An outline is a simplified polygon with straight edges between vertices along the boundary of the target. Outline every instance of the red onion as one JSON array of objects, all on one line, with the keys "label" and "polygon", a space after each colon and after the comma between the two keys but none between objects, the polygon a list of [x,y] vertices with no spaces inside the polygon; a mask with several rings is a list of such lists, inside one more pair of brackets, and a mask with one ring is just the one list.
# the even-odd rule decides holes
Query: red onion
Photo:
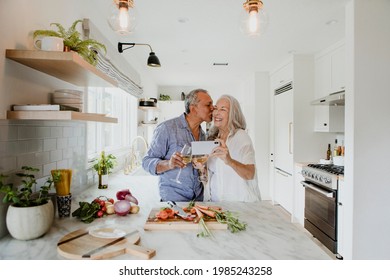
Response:
[{"label": "red onion", "polygon": [[137,205],[138,205],[138,201],[135,197],[130,194],[129,194],[125,196],[125,200],[126,200]]},{"label": "red onion", "polygon": [[117,199],[120,200],[125,200],[126,195],[131,195],[131,193],[129,189],[123,189],[125,190],[118,191],[116,194]]},{"label": "red onion", "polygon": [[119,200],[114,203],[114,209],[116,214],[120,216],[124,216],[128,214],[130,210],[131,206],[131,203],[129,201],[125,200]]}]

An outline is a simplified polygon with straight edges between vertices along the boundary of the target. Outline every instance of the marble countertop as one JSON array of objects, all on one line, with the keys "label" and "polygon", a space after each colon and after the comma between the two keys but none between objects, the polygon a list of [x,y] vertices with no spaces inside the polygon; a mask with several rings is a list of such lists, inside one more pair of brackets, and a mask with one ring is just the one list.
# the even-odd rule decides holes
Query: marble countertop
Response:
[{"label": "marble countertop", "polygon": [[[26,241],[15,240],[10,235],[0,239],[0,259],[19,260],[42,260],[51,259],[58,260],[66,259],[57,253],[57,243],[64,235],[75,230],[95,226],[117,226],[131,230],[136,230],[140,232],[141,240],[139,245],[156,250],[153,260],[201,260],[212,259],[227,260],[238,259],[291,260],[326,260],[333,259],[325,249],[319,244],[299,225],[291,223],[284,214],[268,201],[253,203],[230,202],[218,203],[223,209],[238,213],[240,221],[244,221],[248,224],[246,230],[234,234],[227,230],[213,230],[214,238],[207,238],[197,237],[198,230],[144,230],[144,224],[152,208],[160,207],[167,205],[159,201],[158,189],[156,176],[130,176],[117,173],[109,178],[109,188],[105,190],[100,190],[96,187],[92,187],[72,198],[72,211],[78,208],[78,201],[91,201],[98,196],[114,197],[118,190],[129,188],[134,196],[139,200],[140,212],[122,217],[115,215],[110,215],[103,218],[97,219],[90,224],[85,224],[73,217],[59,219],[57,213],[52,227],[50,231],[42,237],[34,240]],[[115,257],[115,259],[138,259],[138,257],[128,254]]]}]

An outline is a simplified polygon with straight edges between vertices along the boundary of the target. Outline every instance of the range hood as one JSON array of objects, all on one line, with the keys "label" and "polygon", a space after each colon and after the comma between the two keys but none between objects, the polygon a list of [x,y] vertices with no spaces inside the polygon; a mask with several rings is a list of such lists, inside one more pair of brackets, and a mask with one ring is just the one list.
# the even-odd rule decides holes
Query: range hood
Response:
[{"label": "range hood", "polygon": [[328,96],[317,99],[311,102],[311,105],[316,105],[335,106],[344,106],[345,104],[345,91],[339,91],[341,92],[336,92],[329,95]]}]

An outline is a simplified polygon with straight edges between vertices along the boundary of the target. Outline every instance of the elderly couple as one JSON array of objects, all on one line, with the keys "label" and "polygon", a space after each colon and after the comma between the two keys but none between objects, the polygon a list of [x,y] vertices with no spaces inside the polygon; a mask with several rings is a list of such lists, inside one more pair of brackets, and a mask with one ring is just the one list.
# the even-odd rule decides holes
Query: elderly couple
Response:
[{"label": "elderly couple", "polygon": [[[246,131],[246,122],[239,103],[234,97],[225,94],[219,98],[214,107],[212,99],[207,91],[203,89],[195,89],[188,94],[185,99],[185,111],[182,115],[164,122],[156,127],[149,149],[142,161],[142,167],[152,175],[159,175],[159,189],[161,201],[239,201],[252,202],[261,200],[260,193],[257,182],[254,147],[250,138]],[[184,145],[193,141],[202,141],[216,138],[220,142],[220,146],[215,148],[208,158],[207,165],[209,178],[206,189],[199,180],[197,166],[184,164],[180,152]],[[202,122],[210,122],[214,120],[208,138],[201,127]],[[182,172],[180,178],[181,183],[177,183],[173,180],[181,168]]]}]

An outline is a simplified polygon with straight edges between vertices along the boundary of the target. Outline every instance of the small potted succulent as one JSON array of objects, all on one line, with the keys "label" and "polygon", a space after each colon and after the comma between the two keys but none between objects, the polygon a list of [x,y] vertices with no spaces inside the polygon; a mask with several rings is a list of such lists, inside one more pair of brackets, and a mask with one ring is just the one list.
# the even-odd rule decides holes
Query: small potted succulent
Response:
[{"label": "small potted succulent", "polygon": [[113,169],[117,162],[116,163],[116,158],[114,155],[110,154],[106,155],[104,151],[102,151],[99,158],[95,159],[95,163],[93,167],[98,174],[99,178],[99,184],[98,188],[101,189],[106,189],[108,186],[108,174],[110,174],[112,169]]},{"label": "small potted succulent", "polygon": [[96,51],[102,50],[102,51],[106,52],[106,48],[105,45],[93,39],[82,40],[80,32],[78,32],[76,28],[78,24],[82,22],[82,20],[76,20],[67,31],[61,24],[57,23],[51,23],[52,26],[56,26],[58,30],[35,30],[33,34],[33,38],[44,36],[51,36],[56,37],[63,38],[64,42],[64,49],[67,51],[75,51],[89,63],[95,66],[97,63],[97,55]]},{"label": "small potted succulent", "polygon": [[4,181],[7,176],[0,174],[0,192],[4,194],[3,203],[10,203],[6,216],[6,222],[7,228],[12,237],[21,240],[28,240],[37,238],[45,234],[50,228],[52,224],[54,216],[54,207],[49,192],[51,187],[54,182],[52,178],[49,177],[43,186],[36,192],[34,192],[37,184],[34,173],[40,170],[39,169],[26,166],[22,166],[23,173],[16,173],[16,175],[22,179],[22,185],[18,187],[14,187],[12,183],[4,183]]}]

